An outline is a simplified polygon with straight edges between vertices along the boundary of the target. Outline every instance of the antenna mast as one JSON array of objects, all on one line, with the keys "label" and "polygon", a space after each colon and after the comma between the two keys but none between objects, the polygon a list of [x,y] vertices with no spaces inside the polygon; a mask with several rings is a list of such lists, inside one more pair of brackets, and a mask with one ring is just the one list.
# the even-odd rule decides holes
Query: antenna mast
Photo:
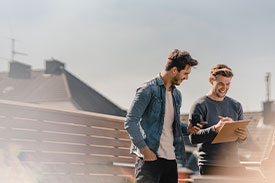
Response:
[{"label": "antenna mast", "polygon": [[271,91],[270,85],[270,81],[271,73],[269,72],[267,73],[266,74],[266,87],[267,91],[266,96],[267,94],[266,98],[267,96],[267,102],[271,101],[270,100],[270,92],[271,94],[270,89]]},{"label": "antenna mast", "polygon": [[15,41],[17,41],[13,38],[11,38],[11,43],[12,41],[11,48],[11,62],[16,61],[14,59],[15,55],[22,55],[27,56],[27,54],[25,53],[15,51]]}]

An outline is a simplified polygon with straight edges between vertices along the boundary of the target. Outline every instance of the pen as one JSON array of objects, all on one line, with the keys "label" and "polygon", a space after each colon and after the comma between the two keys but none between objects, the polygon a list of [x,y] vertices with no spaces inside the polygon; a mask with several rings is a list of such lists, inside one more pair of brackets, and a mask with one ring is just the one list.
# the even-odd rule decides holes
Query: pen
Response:
[{"label": "pen", "polygon": [[217,117],[221,119],[226,118],[222,116],[219,116]]}]

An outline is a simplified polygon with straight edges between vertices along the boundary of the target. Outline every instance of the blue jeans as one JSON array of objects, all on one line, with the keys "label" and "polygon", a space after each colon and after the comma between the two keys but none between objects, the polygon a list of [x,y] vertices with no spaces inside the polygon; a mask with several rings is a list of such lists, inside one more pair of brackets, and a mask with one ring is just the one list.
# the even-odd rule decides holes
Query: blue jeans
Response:
[{"label": "blue jeans", "polygon": [[137,183],[178,183],[178,179],[177,164],[176,160],[169,160],[161,158],[159,158],[155,161],[145,161],[141,158],[137,157],[136,159],[135,170],[135,176]]}]

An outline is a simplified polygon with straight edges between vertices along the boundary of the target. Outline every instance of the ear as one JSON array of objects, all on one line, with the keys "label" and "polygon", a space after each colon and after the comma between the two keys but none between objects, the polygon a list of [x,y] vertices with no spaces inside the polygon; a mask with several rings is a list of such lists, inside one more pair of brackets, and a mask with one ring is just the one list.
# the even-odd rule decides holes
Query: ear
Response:
[{"label": "ear", "polygon": [[213,84],[213,77],[209,77],[209,81],[211,84],[212,86]]},{"label": "ear", "polygon": [[177,71],[177,67],[173,67],[172,69],[172,73],[175,74],[176,74],[178,70]]}]

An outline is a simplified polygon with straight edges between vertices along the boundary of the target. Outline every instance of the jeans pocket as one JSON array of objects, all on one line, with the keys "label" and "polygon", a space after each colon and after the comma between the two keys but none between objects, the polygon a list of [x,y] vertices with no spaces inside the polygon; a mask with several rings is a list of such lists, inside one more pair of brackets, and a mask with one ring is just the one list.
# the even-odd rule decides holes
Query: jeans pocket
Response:
[{"label": "jeans pocket", "polygon": [[158,166],[158,162],[157,160],[153,161],[144,161],[143,159],[139,159],[137,162],[137,164],[135,172],[135,176],[137,183],[157,183],[159,179],[160,175],[159,167]]}]

